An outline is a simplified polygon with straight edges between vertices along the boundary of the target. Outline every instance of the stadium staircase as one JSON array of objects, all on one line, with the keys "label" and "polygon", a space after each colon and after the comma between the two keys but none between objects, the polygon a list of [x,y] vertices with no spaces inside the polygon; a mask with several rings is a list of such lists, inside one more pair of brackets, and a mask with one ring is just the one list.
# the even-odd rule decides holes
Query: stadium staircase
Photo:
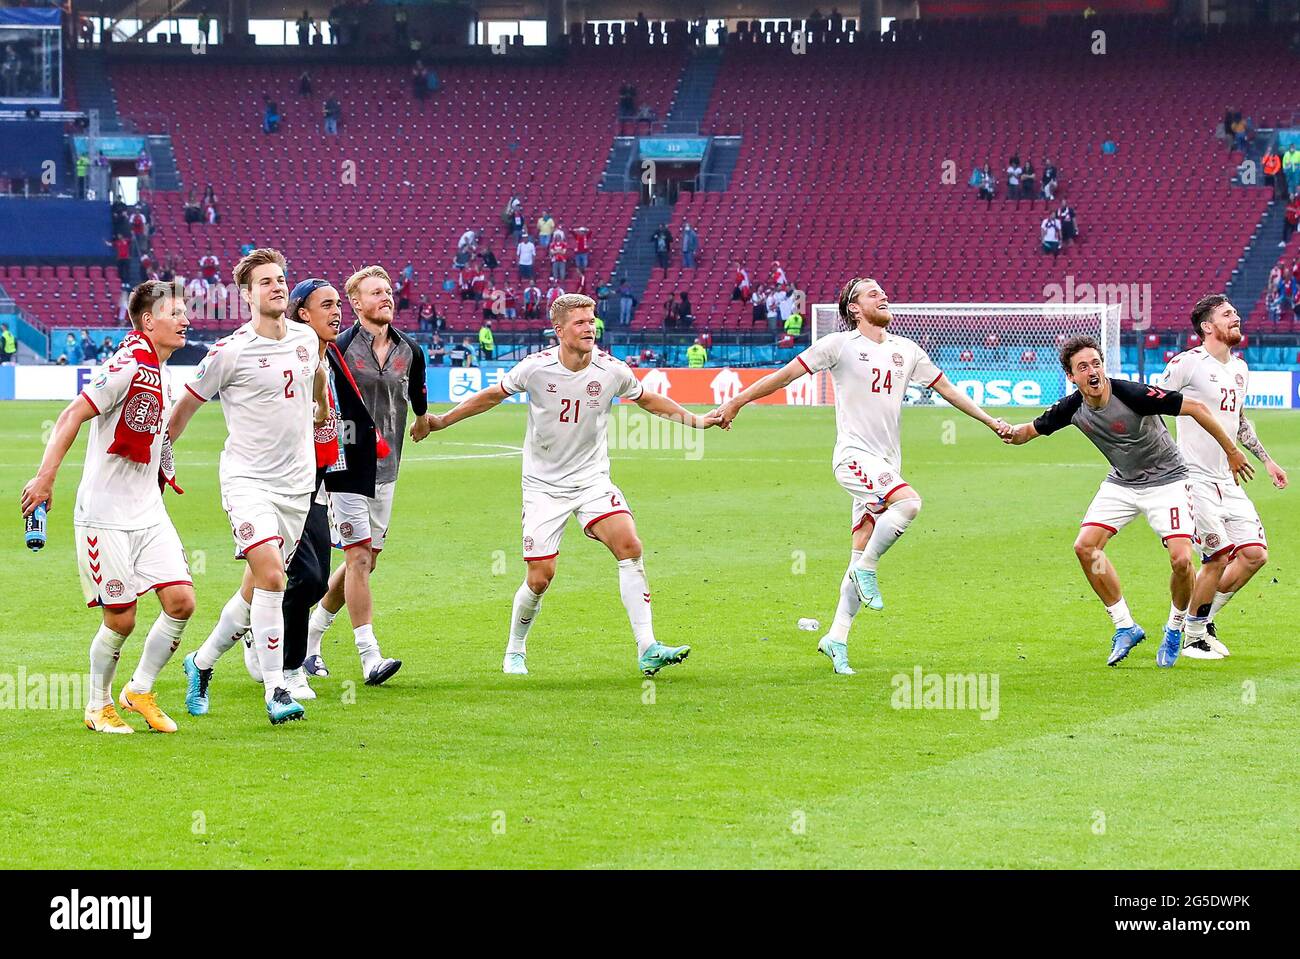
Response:
[{"label": "stadium staircase", "polygon": [[165,134],[148,134],[146,142],[153,165],[151,177],[153,191],[181,191],[182,184],[170,136]]},{"label": "stadium staircase", "polygon": [[699,124],[704,120],[711,100],[723,59],[723,47],[696,46],[679,79],[666,120],[674,126],[681,124]]},{"label": "stadium staircase", "polygon": [[613,139],[599,186],[601,192],[624,192],[638,188],[639,178],[633,175],[632,163],[636,148],[636,139],[630,136],[617,136]]},{"label": "stadium staircase", "polygon": [[[1240,316],[1258,321],[1265,316],[1264,293],[1270,271],[1278,261],[1279,245],[1282,229],[1284,205],[1276,201],[1270,201],[1259,220],[1225,290]],[[1291,322],[1285,321],[1288,329]]]},{"label": "stadium staircase", "polygon": [[82,49],[75,52],[70,59],[72,78],[79,108],[86,111],[99,110],[100,129],[102,133],[116,133],[122,129],[115,92],[107,71],[102,51]]},{"label": "stadium staircase", "polygon": [[[666,204],[640,205],[636,210],[629,228],[615,268],[616,275],[621,278],[626,276],[638,303],[633,323],[633,327],[643,327],[661,319],[660,304],[647,302],[645,294],[652,272],[657,267],[651,237],[660,226],[669,223],[672,218],[672,207]],[[680,261],[680,251],[674,248],[673,258]],[[679,246],[681,237],[674,237]]]}]

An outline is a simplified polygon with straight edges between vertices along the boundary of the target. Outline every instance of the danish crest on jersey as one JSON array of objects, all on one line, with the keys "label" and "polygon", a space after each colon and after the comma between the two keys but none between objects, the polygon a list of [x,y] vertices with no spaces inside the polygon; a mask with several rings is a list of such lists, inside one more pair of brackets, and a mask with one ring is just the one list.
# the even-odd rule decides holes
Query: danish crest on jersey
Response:
[{"label": "danish crest on jersey", "polygon": [[896,352],[892,354],[892,361],[895,366],[900,368],[904,366],[904,358],[901,353]]},{"label": "danish crest on jersey", "polygon": [[344,522],[339,525],[339,532],[342,537],[351,538],[354,531],[353,525],[349,522]]},{"label": "danish crest on jersey", "polygon": [[251,523],[247,522],[242,522],[238,528],[237,532],[240,539],[246,541],[250,540],[254,534],[254,529]]},{"label": "danish crest on jersey", "polygon": [[141,433],[152,433],[156,432],[161,419],[161,400],[152,393],[139,393],[129,399],[125,406],[123,414],[126,424],[131,430]]},{"label": "danish crest on jersey", "polygon": [[296,354],[300,361],[306,363],[309,359],[309,353],[305,346],[299,345],[296,349]]},{"label": "danish crest on jersey", "polygon": [[893,481],[892,473],[886,472],[879,475],[879,483],[881,487],[888,487]]},{"label": "danish crest on jersey", "polygon": [[1238,373],[1235,377],[1235,381],[1238,388],[1244,388],[1245,382],[1244,378],[1242,374]]},{"label": "danish crest on jersey", "polygon": [[1211,550],[1217,550],[1220,545],[1220,538],[1218,534],[1212,532],[1205,535],[1205,547]]},{"label": "danish crest on jersey", "polygon": [[117,599],[122,597],[125,591],[125,587],[121,580],[113,579],[107,582],[104,587],[106,596],[111,599]]},{"label": "danish crest on jersey", "polygon": [[602,389],[601,384],[597,381],[590,381],[586,387],[586,391],[589,396],[594,398],[600,396]]},{"label": "danish crest on jersey", "polygon": [[525,536],[523,539],[523,547],[525,551],[531,551],[534,547],[534,539],[530,536]]}]

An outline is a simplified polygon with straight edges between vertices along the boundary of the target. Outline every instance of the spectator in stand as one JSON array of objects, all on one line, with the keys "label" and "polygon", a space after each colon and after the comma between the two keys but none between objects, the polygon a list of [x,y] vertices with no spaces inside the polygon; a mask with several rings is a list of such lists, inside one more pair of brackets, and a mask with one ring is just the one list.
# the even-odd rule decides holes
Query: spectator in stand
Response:
[{"label": "spectator in stand", "polygon": [[674,239],[666,224],[658,227],[651,236],[651,241],[659,267],[664,271],[664,278],[667,278],[668,271]]},{"label": "spectator in stand", "polygon": [[685,221],[683,226],[681,251],[682,250],[683,268],[694,268],[699,245],[698,233],[689,221]]},{"label": "spectator in stand", "polygon": [[279,108],[277,103],[264,93],[263,96],[264,105],[263,122],[263,130],[265,134],[272,134],[278,132],[279,126],[281,119]]},{"label": "spectator in stand", "polygon": [[523,290],[524,319],[539,319],[542,299],[542,291],[534,282],[530,282]]},{"label": "spectator in stand", "polygon": [[1063,202],[1056,214],[1060,228],[1060,240],[1062,244],[1076,240],[1079,236],[1076,213],[1073,207],[1067,202]]},{"label": "spectator in stand", "polygon": [[338,135],[338,126],[341,115],[341,103],[334,97],[332,96],[324,102],[324,129],[326,134],[333,135]]},{"label": "spectator in stand", "polygon": [[774,287],[779,290],[785,289],[788,285],[788,278],[780,262],[775,260],[772,262],[771,278],[771,282]]},{"label": "spectator in stand", "polygon": [[509,200],[502,214],[502,220],[508,237],[522,237],[524,233],[524,215],[521,200],[516,196]]},{"label": "spectator in stand", "polygon": [[788,290],[781,291],[778,300],[778,318],[781,325],[784,328],[795,311],[796,305],[796,301],[792,291]]},{"label": "spectator in stand", "polygon": [[766,307],[767,291],[761,284],[758,288],[753,290],[749,298],[751,308],[752,326],[762,325],[766,323]]},{"label": "spectator in stand", "polygon": [[395,314],[398,318],[404,311],[410,307],[413,294],[413,276],[409,274],[404,274],[399,279]]},{"label": "spectator in stand", "polygon": [[487,296],[489,289],[489,276],[480,268],[473,274],[469,285],[471,296],[470,298],[477,301],[482,300]]},{"label": "spectator in stand", "polygon": [[1274,200],[1282,200],[1288,196],[1288,183],[1283,171],[1282,158],[1271,145],[1262,159],[1262,169],[1265,175],[1265,183],[1273,188]]},{"label": "spectator in stand", "polygon": [[637,300],[627,277],[623,276],[620,281],[618,292],[620,303],[620,325],[629,326],[632,321]]},{"label": "spectator in stand", "polygon": [[551,307],[556,300],[566,292],[560,283],[553,278],[545,296],[545,316],[549,317]]},{"label": "spectator in stand", "polygon": [[98,361],[98,348],[89,334],[87,330],[83,330],[78,347],[78,351],[81,363],[94,363]]},{"label": "spectator in stand", "polygon": [[1061,231],[1062,223],[1058,216],[1049,212],[1047,216],[1041,221],[1040,228],[1041,245],[1044,252],[1052,254],[1054,258],[1058,257],[1061,247]]},{"label": "spectator in stand", "polygon": [[309,70],[304,70],[301,74],[299,80],[299,92],[301,97],[310,98],[313,94],[313,84]]},{"label": "spectator in stand", "polygon": [[1282,237],[1279,247],[1285,247],[1300,223],[1300,190],[1290,200],[1285,208],[1282,229]]},{"label": "spectator in stand", "polygon": [[1276,285],[1272,285],[1266,290],[1265,299],[1266,308],[1269,321],[1275,326],[1281,321],[1281,301]]},{"label": "spectator in stand", "polygon": [[431,366],[442,366],[446,360],[446,350],[443,341],[439,335],[435,334],[429,347],[428,352],[428,361]]},{"label": "spectator in stand", "polygon": [[609,317],[610,313],[610,304],[615,291],[615,287],[612,278],[598,284],[596,291],[597,309],[597,315],[603,319]]},{"label": "spectator in stand", "polygon": [[106,335],[99,347],[97,356],[97,360],[102,363],[111,358],[116,351],[117,348],[110,335]]},{"label": "spectator in stand", "polygon": [[504,291],[503,307],[505,317],[512,320],[517,318],[517,295],[514,287],[507,282]]},{"label": "spectator in stand", "polygon": [[298,43],[303,46],[307,46],[310,42],[310,37],[313,20],[308,9],[304,9],[302,16],[296,20]]},{"label": "spectator in stand", "polygon": [[152,160],[147,148],[142,148],[135,161],[139,190],[147,190],[151,188],[151,182]]},{"label": "spectator in stand", "polygon": [[420,332],[431,332],[433,329],[433,323],[436,313],[434,306],[429,302],[427,294],[421,294],[419,303],[417,307],[417,316],[418,328]]},{"label": "spectator in stand", "polygon": [[1300,292],[1300,287],[1290,268],[1284,268],[1277,288],[1280,305],[1282,310],[1292,311],[1297,300],[1297,292]]},{"label": "spectator in stand", "polygon": [[676,310],[676,318],[678,329],[689,329],[693,326],[694,320],[693,308],[686,291],[680,292],[680,301],[677,305]]},{"label": "spectator in stand", "polygon": [[1021,176],[1021,196],[1029,201],[1032,208],[1037,192],[1036,174],[1033,167],[1032,160],[1029,159],[1025,161],[1023,170]]},{"label": "spectator in stand", "polygon": [[140,256],[151,248],[148,221],[137,205],[133,210],[128,219],[131,236],[132,253],[136,256]]},{"label": "spectator in stand", "polygon": [[489,284],[481,300],[482,316],[484,320],[489,320],[496,314],[501,311],[505,292],[494,284]]},{"label": "spectator in stand", "polygon": [[540,245],[544,250],[548,248],[551,241],[551,237],[556,225],[554,219],[545,209],[537,221],[537,233]]},{"label": "spectator in stand", "polygon": [[450,352],[450,365],[453,367],[471,367],[474,365],[473,352],[473,348],[468,337],[466,337],[458,344],[454,344]]},{"label": "spectator in stand", "polygon": [[[129,283],[129,277],[131,257],[131,244],[126,236],[120,235],[105,243],[113,248],[116,259],[117,270],[120,281],[124,284]],[[75,359],[69,361],[75,363]]]},{"label": "spectator in stand", "polygon": [[200,274],[206,286],[218,282],[219,260],[214,254],[208,254],[200,258],[199,262]]},{"label": "spectator in stand", "polygon": [[585,272],[579,270],[576,288],[573,292],[584,295],[589,295],[587,289],[587,277]]},{"label": "spectator in stand", "polygon": [[1054,201],[1056,191],[1058,187],[1058,171],[1050,158],[1045,158],[1042,176],[1041,195],[1044,200],[1049,203]]},{"label": "spectator in stand", "polygon": [[495,280],[495,271],[499,266],[499,261],[494,251],[490,242],[488,242],[483,251],[477,254],[482,268],[486,270],[490,279]]},{"label": "spectator in stand", "polygon": [[1020,185],[1023,169],[1018,154],[1011,157],[1006,169],[1007,179],[1007,199],[1019,201],[1021,197]]},{"label": "spectator in stand", "polygon": [[774,332],[779,328],[779,303],[780,291],[774,287],[768,287],[764,302],[764,315],[769,331]]},{"label": "spectator in stand", "polygon": [[749,273],[743,266],[740,261],[736,261],[735,266],[733,290],[731,297],[732,301],[749,302],[751,294],[751,289]]},{"label": "spectator in stand", "polygon": [[429,81],[429,72],[421,60],[417,59],[411,71],[411,85],[413,96],[418,100],[426,100],[430,92]]},{"label": "spectator in stand", "polygon": [[981,172],[978,188],[978,194],[979,198],[985,201],[989,209],[991,209],[991,203],[995,195],[997,182],[991,170],[990,164],[986,163]]},{"label": "spectator in stand", "polygon": [[661,322],[664,329],[670,329],[675,326],[677,318],[677,293],[673,292],[669,297],[665,303]]},{"label": "spectator in stand", "polygon": [[561,238],[561,234],[557,233],[557,238],[552,240],[550,246],[551,270],[552,278],[564,281],[567,277],[567,265],[569,254],[567,241]]},{"label": "spectator in stand", "polygon": [[1297,184],[1300,171],[1300,140],[1292,143],[1284,153],[1282,159],[1282,165],[1283,171],[1287,178],[1288,184]]},{"label": "spectator in stand", "polygon": [[584,226],[580,226],[574,229],[573,254],[575,265],[584,272],[589,267],[590,245],[590,229]]},{"label": "spectator in stand", "polygon": [[81,356],[81,351],[76,338],[73,333],[68,333],[65,340],[65,344],[63,356],[67,357],[67,364],[76,365],[80,362]]},{"label": "spectator in stand", "polygon": [[527,234],[524,234],[517,246],[518,273],[521,280],[531,280],[533,276],[533,270],[536,253],[536,247]]}]

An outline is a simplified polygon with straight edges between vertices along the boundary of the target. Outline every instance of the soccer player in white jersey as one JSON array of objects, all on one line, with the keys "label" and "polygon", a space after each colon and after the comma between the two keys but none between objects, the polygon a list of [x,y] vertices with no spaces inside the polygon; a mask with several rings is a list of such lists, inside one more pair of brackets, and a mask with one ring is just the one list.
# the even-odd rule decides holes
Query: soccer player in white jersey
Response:
[{"label": "soccer player in white jersey", "polygon": [[835,673],[852,675],[847,654],[847,634],[863,602],[874,611],[885,607],[876,577],[879,561],[919,514],[922,498],[902,477],[899,431],[902,405],[910,382],[935,391],[956,408],[998,433],[1007,424],[988,415],[952,384],[919,345],[909,339],[886,332],[891,318],[887,294],[876,280],[856,277],[843,286],[838,303],[842,329],[823,337],[780,370],[767,375],[718,408],[724,425],[728,427],[745,405],[780,390],[802,376],[827,369],[834,379],[837,437],[833,460],[835,475],[841,486],[853,496],[851,561],[840,587],[840,599],[830,631],[819,641],[818,650],[831,659]]},{"label": "soccer player in white jersey", "polygon": [[202,646],[183,660],[188,683],[186,707],[193,716],[209,710],[209,686],[215,662],[251,629],[264,684],[266,708],[272,725],[303,718],[304,708],[289,694],[283,672],[283,602],[287,566],[301,535],[314,491],[315,468],[313,398],[324,413],[324,384],[318,374],[320,361],[318,337],[308,324],[285,322],[288,299],[284,257],[277,250],[256,249],[239,261],[233,278],[253,318],[229,336],[218,341],[199,366],[172,414],[170,431],[178,439],[196,410],[219,393],[228,435],[220,460],[221,495],[234,537],[236,558],[248,562],[241,586],[224,607],[219,622]]},{"label": "soccer player in white jersey", "polygon": [[91,696],[83,714],[86,728],[103,733],[133,733],[114,708],[111,687],[122,645],[135,628],[138,597],[155,590],[162,608],[145,641],[139,665],[118,699],[122,709],[141,714],[150,729],[170,733],[178,727],[157,704],[152,688],[156,678],[179,645],[183,631],[195,608],[195,594],[183,546],[163,504],[162,483],[175,486],[165,424],[174,399],[166,360],[185,343],[189,324],[182,291],[154,281],[137,285],[128,298],[128,312],[133,330],[79,396],[59,414],[38,473],[22,490],[22,511],[27,516],[42,502],[51,504],[56,474],[83,423],[91,421],[83,472],[75,501],[74,520],[80,575],[87,606],[101,606],[103,622],[90,646]]},{"label": "soccer player in white jersey", "polygon": [[554,300],[549,313],[559,345],[521,360],[497,385],[481,390],[442,416],[430,415],[435,432],[500,405],[509,395],[527,392],[529,412],[523,459],[523,554],[527,567],[526,579],[516,592],[503,671],[508,674],[526,674],[526,640],[546,590],[555,575],[561,540],[570,515],[576,515],[586,535],[603,543],[617,559],[621,597],[631,623],[642,673],[649,676],[688,657],[690,646],[669,647],[656,641],[652,630],[651,595],[642,560],[642,547],[626,497],[610,479],[606,424],[614,397],[626,398],[651,413],[702,430],[720,423],[716,414],[697,416],[665,396],[644,391],[631,369],[621,361],[596,349],[594,300],[582,294],[565,294]]},{"label": "soccer player in white jersey", "polygon": [[[1226,455],[1216,440],[1190,416],[1177,418],[1177,441],[1189,471],[1192,504],[1203,559],[1186,614],[1183,653],[1191,658],[1218,659],[1230,654],[1214,633],[1213,617],[1268,562],[1267,539],[1258,512],[1243,488],[1235,482]],[[1240,316],[1224,294],[1215,294],[1202,297],[1194,306],[1191,318],[1194,331],[1202,338],[1202,345],[1179,354],[1166,366],[1162,386],[1204,404],[1229,437],[1234,437],[1264,465],[1276,489],[1287,487],[1287,473],[1269,456],[1244,412],[1250,374],[1245,360],[1232,356],[1232,349],[1242,340]],[[1171,610],[1171,623],[1179,611]]]}]

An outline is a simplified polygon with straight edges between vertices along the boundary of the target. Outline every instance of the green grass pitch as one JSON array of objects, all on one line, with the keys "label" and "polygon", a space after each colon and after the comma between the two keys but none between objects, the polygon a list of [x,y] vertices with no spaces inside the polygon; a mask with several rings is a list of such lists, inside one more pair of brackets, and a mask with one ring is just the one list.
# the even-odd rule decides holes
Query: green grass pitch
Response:
[{"label": "green grass pitch", "polygon": [[[1076,430],[1014,450],[952,410],[908,409],[903,417],[904,475],[926,499],[923,514],[881,567],[887,610],[860,613],[849,643],[856,677],[836,677],[797,619],[830,621],[849,550],[849,501],[831,477],[832,409],[749,407],[729,435],[713,430],[696,460],[679,450],[615,448],[612,474],[631,502],[646,549],[658,639],[693,645],[692,657],[647,685],[638,672],[611,556],[570,523],[555,580],[530,638],[529,678],[500,674],[511,599],[522,576],[518,517],[523,408],[507,407],[406,448],[390,540],[374,577],[377,636],[406,666],[388,688],[364,688],[345,616],[327,634],[324,655],[333,672],[303,722],[273,729],[236,649],[216,669],[211,716],[185,715],[179,654],[159,680],[160,700],[181,725],[178,735],[92,736],[75,709],[0,709],[5,785],[0,792],[0,867],[236,867],[1297,867],[1300,817],[1294,779],[1300,688],[1296,649],[1299,489],[1279,493],[1263,478],[1250,488],[1271,535],[1271,563],[1220,616],[1231,659],[1156,669],[1153,652],[1168,605],[1168,563],[1155,535],[1139,521],[1111,545],[1130,605],[1150,636],[1119,669],[1104,667],[1111,627],[1070,549],[1078,522],[1106,467]],[[60,404],[8,402],[0,411],[0,493],[12,512],[0,552],[5,614],[0,637],[0,676],[83,672],[97,615],[81,605],[69,524],[84,438],[61,473],[47,550],[34,556],[21,547],[17,500]],[[168,496],[169,509],[194,560],[198,605],[182,651],[202,642],[241,574],[218,498],[216,459],[225,428],[216,408],[201,411],[177,452],[183,497]],[[894,676],[975,672],[999,680],[996,719],[970,709],[893,709]],[[1256,414],[1260,436],[1300,482],[1300,419],[1283,411]],[[129,676],[157,602],[149,596],[123,653],[117,686]]]}]

